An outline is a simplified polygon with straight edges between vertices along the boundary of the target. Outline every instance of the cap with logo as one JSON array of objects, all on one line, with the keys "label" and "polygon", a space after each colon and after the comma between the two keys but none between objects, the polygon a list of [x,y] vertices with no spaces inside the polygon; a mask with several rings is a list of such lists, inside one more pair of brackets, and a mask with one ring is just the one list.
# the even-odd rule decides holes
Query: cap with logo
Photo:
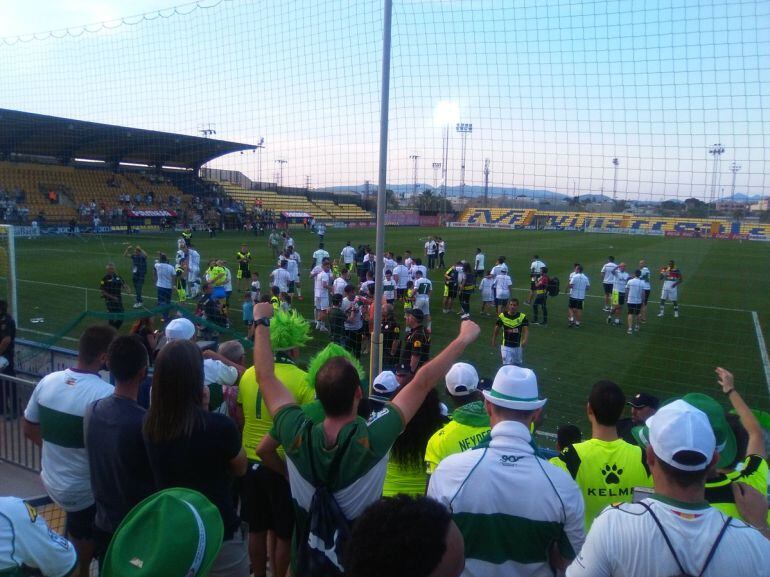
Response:
[{"label": "cap with logo", "polygon": [[658,409],[660,405],[660,400],[656,397],[652,395],[645,393],[638,393],[632,397],[626,404],[630,406],[638,409],[648,407],[654,409]]},{"label": "cap with logo", "polygon": [[104,577],[145,577],[167,575],[183,575],[190,577],[206,575],[217,556],[221,547],[224,532],[222,519],[218,509],[202,494],[193,490],[181,488],[170,488],[151,495],[134,507],[120,524],[107,551],[101,573]]},{"label": "cap with logo", "polygon": [[[733,462],[737,454],[737,444],[734,434],[727,421],[723,407],[710,396],[700,393],[690,393],[683,396],[680,400],[696,408],[706,415],[716,441],[716,449],[719,453],[718,468],[729,467]],[[649,434],[648,430],[650,419],[648,419],[644,427],[634,427],[632,433],[642,446],[649,444]],[[677,400],[665,402],[664,408]]]},{"label": "cap with logo", "polygon": [[489,391],[483,391],[484,398],[494,405],[515,410],[532,411],[543,407],[548,400],[539,398],[537,379],[535,374],[532,370],[507,364],[499,369]]},{"label": "cap with logo", "polygon": [[422,310],[415,308],[413,308],[409,310],[408,315],[412,316],[413,317],[419,322],[423,322],[424,318],[424,314]]},{"label": "cap with logo", "polygon": [[447,373],[445,377],[446,388],[450,395],[455,396],[465,396],[469,395],[478,388],[479,378],[477,371],[472,365],[462,362],[458,362],[453,365]]},{"label": "cap with logo", "polygon": [[168,323],[165,329],[165,335],[167,340],[190,340],[195,334],[195,326],[189,319],[183,318],[175,318]]},{"label": "cap with logo", "polygon": [[646,421],[646,428],[649,436],[648,441],[657,457],[671,466],[683,471],[702,471],[710,465],[716,446],[716,439],[707,415],[691,404],[681,399],[668,403]]}]

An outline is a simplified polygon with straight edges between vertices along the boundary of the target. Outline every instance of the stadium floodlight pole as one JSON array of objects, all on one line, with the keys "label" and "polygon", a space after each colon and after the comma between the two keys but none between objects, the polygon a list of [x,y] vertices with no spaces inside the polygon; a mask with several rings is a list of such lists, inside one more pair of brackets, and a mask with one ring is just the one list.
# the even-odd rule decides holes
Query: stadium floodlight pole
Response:
[{"label": "stadium floodlight pole", "polygon": [[614,167],[613,180],[613,203],[615,203],[617,199],[616,200],[617,190],[617,175],[619,164],[619,160],[616,156],[612,161]]},{"label": "stadium floodlight pole", "polygon": [[440,170],[442,167],[442,163],[438,162],[433,162],[432,165],[433,170],[434,174],[434,190],[438,188],[438,174]]},{"label": "stadium floodlight pole", "polygon": [[416,198],[418,191],[418,160],[421,156],[414,154],[409,157],[414,163],[413,186],[413,197]]},{"label": "stadium floodlight pole", "polygon": [[370,354],[370,395],[372,391],[371,384],[381,368],[382,336],[381,332],[383,285],[384,248],[385,244],[385,226],[387,170],[389,99],[390,65],[391,55],[391,32],[392,0],[384,0],[383,15],[382,74],[380,130],[380,145],[377,198],[377,212],[375,249],[376,253],[375,278],[375,291],[374,310]]},{"label": "stadium floodlight pole", "polygon": [[278,159],[274,161],[279,165],[279,189],[283,190],[283,170],[284,166],[288,161],[284,159]]},{"label": "stadium floodlight pole", "polygon": [[465,179],[466,161],[466,155],[467,137],[472,131],[472,124],[468,123],[456,123],[456,131],[461,134],[461,162],[460,185],[460,198],[461,204],[464,200]]},{"label": "stadium floodlight pole", "polygon": [[741,170],[742,166],[735,161],[733,161],[731,165],[732,178],[731,189],[731,200],[733,207],[731,208],[735,209],[735,197],[736,177],[737,173]]},{"label": "stadium floodlight pole", "polygon": [[489,206],[489,186],[490,164],[490,160],[488,157],[484,162],[484,205],[487,209]]},{"label": "stadium floodlight pole", "polygon": [[444,127],[443,149],[442,153],[443,157],[442,168],[442,187],[443,191],[442,216],[441,226],[446,225],[447,197],[448,164],[449,146],[449,124],[447,123]]},{"label": "stadium floodlight pole", "polygon": [[709,154],[711,154],[713,158],[711,189],[709,203],[716,200],[717,176],[720,156],[725,150],[724,146],[719,143],[712,145],[709,149]]},{"label": "stadium floodlight pole", "polygon": [[264,137],[260,137],[259,141],[255,148],[257,153],[258,163],[258,177],[259,189],[262,190],[262,161],[261,157],[262,155],[262,151],[265,147],[264,141]]}]

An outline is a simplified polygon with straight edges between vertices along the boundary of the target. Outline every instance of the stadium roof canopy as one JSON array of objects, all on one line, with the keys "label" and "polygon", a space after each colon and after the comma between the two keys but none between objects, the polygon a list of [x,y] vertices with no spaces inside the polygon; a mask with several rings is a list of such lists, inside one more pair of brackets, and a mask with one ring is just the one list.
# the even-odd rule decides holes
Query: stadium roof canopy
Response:
[{"label": "stadium roof canopy", "polygon": [[234,152],[255,149],[252,145],[184,135],[104,124],[11,110],[0,108],[0,153],[52,157],[60,160],[83,159],[116,163],[120,162],[190,169],[196,169],[214,158]]}]

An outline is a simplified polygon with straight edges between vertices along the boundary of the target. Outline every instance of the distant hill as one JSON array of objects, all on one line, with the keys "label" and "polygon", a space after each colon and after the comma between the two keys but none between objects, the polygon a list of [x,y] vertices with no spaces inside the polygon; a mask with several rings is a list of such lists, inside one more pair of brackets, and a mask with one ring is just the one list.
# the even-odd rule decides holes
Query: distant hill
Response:
[{"label": "distant hill", "polygon": [[[489,194],[490,198],[513,197],[523,197],[533,199],[552,199],[563,200],[570,197],[564,194],[542,189],[531,189],[489,186]],[[353,192],[364,195],[366,188],[365,183],[360,185],[327,187],[315,189],[322,192],[342,193],[347,192]],[[414,189],[414,184],[388,184],[387,188],[394,191],[396,195],[403,196],[411,195]],[[471,198],[484,198],[484,186],[465,185],[464,196]],[[460,186],[449,186],[446,195],[450,198],[457,198],[460,194]],[[427,189],[433,190],[432,186],[422,183],[418,183],[418,194]],[[377,186],[370,184],[369,189],[370,194],[375,194]]]}]

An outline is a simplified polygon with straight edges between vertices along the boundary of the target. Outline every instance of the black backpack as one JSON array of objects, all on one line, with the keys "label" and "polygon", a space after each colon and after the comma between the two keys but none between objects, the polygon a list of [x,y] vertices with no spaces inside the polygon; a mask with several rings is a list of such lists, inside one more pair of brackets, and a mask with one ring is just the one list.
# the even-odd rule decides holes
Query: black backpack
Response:
[{"label": "black backpack", "polygon": [[[344,575],[344,563],[343,555],[351,535],[351,526],[329,488],[314,482],[316,489],[311,502],[304,532],[297,535],[297,575],[304,577],[340,577]],[[351,444],[352,435],[342,443],[331,464],[329,479],[328,483],[332,485],[338,474],[340,460]],[[311,456],[311,469],[314,479],[318,479],[315,468],[315,464]]]},{"label": "black backpack", "polygon": [[558,277],[550,277],[547,287],[547,292],[549,296],[554,297],[560,294],[560,282]]}]

